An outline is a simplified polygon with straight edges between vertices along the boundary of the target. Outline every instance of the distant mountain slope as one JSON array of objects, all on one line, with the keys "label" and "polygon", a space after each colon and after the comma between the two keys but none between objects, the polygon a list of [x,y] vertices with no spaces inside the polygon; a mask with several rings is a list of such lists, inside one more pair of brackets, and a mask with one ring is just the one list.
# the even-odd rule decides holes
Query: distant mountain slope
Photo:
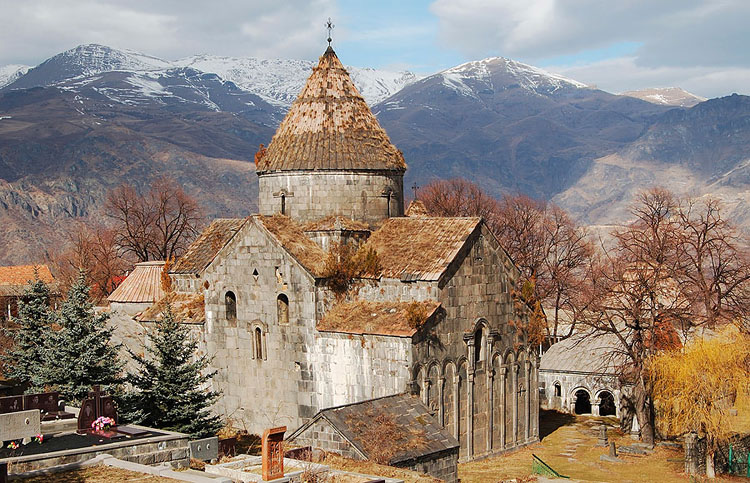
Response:
[{"label": "distant mountain slope", "polygon": [[681,107],[691,107],[708,99],[693,94],[677,87],[669,87],[667,88],[652,88],[623,92],[622,95],[638,98],[656,104]]},{"label": "distant mountain slope", "polygon": [[[200,56],[169,62],[143,54],[89,44],[54,56],[0,90],[0,247],[0,263],[37,262],[47,250],[61,245],[64,230],[73,220],[96,215],[107,191],[125,181],[144,188],[160,174],[174,177],[205,206],[208,216],[240,216],[255,211],[257,184],[252,159],[260,143],[268,143],[312,65],[301,61],[268,61]],[[510,59],[491,58],[467,63],[418,80],[408,74],[352,68],[355,81],[373,99],[404,86],[372,108],[394,143],[404,152],[408,167],[406,183],[424,185],[433,179],[460,176],[475,180],[495,195],[518,191],[557,202],[588,224],[600,225],[624,221],[634,192],[655,183],[677,190],[722,196],[740,221],[750,222],[750,156],[750,97],[734,96],[706,101],[689,109],[657,104],[628,96],[617,96]]]},{"label": "distant mountain slope", "polygon": [[750,97],[735,95],[709,100],[689,109],[677,109],[669,110],[653,122],[641,137],[614,153],[597,159],[573,185],[552,199],[588,224],[597,225],[620,223],[629,219],[628,206],[636,193],[646,187],[656,185],[665,186],[677,192],[700,196],[708,195],[723,199],[732,217],[747,229],[750,224]]},{"label": "distant mountain slope", "polygon": [[15,64],[10,64],[8,65],[0,66],[0,88],[1,88],[13,82],[19,78],[27,72],[31,67],[23,65]]},{"label": "distant mountain slope", "polygon": [[[98,74],[116,71],[130,72],[133,78],[150,80],[181,69],[216,75],[224,81],[232,82],[242,90],[252,93],[278,108],[287,109],[301,90],[315,63],[310,61],[277,59],[271,60],[252,58],[211,56],[203,55],[190,57],[171,62],[130,50],[119,50],[96,44],[86,44],[56,55],[30,70],[23,76],[2,83],[2,70],[0,70],[0,88],[16,89],[43,86],[53,86],[62,83],[72,87],[78,81],[88,83]],[[365,99],[372,105],[386,98],[417,79],[416,75],[408,71],[396,72],[366,68],[348,67],[355,83]]]},{"label": "distant mountain slope", "polygon": [[432,177],[461,176],[477,180],[495,195],[508,191],[521,191],[537,197],[548,198],[572,185],[587,169],[591,161],[608,152],[614,152],[640,136],[654,119],[667,109],[634,98],[618,96],[587,87],[583,84],[509,59],[491,58],[455,67],[415,82],[373,108],[395,144],[403,150],[408,164],[407,181],[420,180],[424,183]]}]

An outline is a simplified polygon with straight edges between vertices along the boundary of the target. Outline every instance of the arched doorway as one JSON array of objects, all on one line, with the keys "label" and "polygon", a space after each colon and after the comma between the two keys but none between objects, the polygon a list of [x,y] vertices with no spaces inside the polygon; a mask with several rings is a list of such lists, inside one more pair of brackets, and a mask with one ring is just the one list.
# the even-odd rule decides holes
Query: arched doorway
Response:
[{"label": "arched doorway", "polygon": [[591,414],[591,402],[589,393],[585,389],[580,389],[575,392],[575,397],[576,397],[574,410],[576,414]]},{"label": "arched doorway", "polygon": [[616,415],[616,408],[615,404],[614,397],[611,392],[607,391],[602,391],[599,396],[600,400],[599,409],[599,416],[612,416]]}]

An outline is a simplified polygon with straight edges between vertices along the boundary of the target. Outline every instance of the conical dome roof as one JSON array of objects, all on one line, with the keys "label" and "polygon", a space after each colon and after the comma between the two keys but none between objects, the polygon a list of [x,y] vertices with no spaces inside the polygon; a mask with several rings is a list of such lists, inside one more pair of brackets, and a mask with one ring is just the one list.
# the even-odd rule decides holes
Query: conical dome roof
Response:
[{"label": "conical dome roof", "polygon": [[402,154],[391,142],[357,89],[333,49],[329,46],[310,76],[304,88],[279,127],[265,153],[257,159],[257,173],[281,170],[380,170],[403,171],[407,168]]}]

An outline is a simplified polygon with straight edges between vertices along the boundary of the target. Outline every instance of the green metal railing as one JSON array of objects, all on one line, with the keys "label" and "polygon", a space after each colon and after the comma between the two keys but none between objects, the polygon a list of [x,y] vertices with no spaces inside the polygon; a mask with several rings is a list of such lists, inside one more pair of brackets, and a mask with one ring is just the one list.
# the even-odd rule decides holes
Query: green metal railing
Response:
[{"label": "green metal railing", "polygon": [[534,454],[532,454],[533,459],[532,462],[532,472],[537,475],[551,477],[556,478],[560,478],[569,479],[569,476],[562,475],[553,469],[537,456]]},{"label": "green metal railing", "polygon": [[750,452],[748,450],[746,462],[744,456],[739,456],[734,452],[732,443],[729,445],[728,464],[728,469],[730,474],[745,476],[750,479]]}]

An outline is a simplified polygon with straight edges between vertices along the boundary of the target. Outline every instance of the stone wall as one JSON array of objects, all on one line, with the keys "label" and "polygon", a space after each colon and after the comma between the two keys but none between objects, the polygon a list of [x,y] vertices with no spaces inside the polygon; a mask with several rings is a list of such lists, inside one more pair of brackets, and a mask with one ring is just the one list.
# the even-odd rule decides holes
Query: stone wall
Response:
[{"label": "stone wall", "polygon": [[[305,270],[253,223],[247,223],[204,272],[206,317],[202,338],[206,342],[202,346],[213,359],[212,367],[218,371],[213,380],[214,389],[222,391],[223,396],[216,411],[256,434],[269,426],[285,425],[293,429],[305,423],[321,409],[402,392],[408,388],[412,358],[410,338],[329,333],[319,333],[316,328],[316,300],[325,292]],[[283,293],[289,301],[289,322],[279,321],[277,297]],[[227,319],[225,296],[230,290],[236,297],[236,320]]]},{"label": "stone wall", "polygon": [[403,467],[416,472],[425,473],[442,480],[446,483],[458,483],[458,469],[459,453],[457,448],[441,453],[431,454],[419,460],[406,462],[402,464],[398,464],[395,466]]},{"label": "stone wall", "polygon": [[[403,173],[386,171],[380,172],[325,171],[319,172],[299,171],[271,173],[259,175],[259,196],[258,203],[260,215],[269,215],[282,212],[282,194],[284,205],[284,213],[299,223],[313,221],[332,215],[340,215],[374,224],[390,216],[403,216],[404,211],[403,188]],[[390,210],[388,201],[389,197],[390,192]]]},{"label": "stone wall", "polygon": [[340,333],[321,333],[316,334],[314,346],[310,347],[308,354],[309,372],[302,371],[301,385],[305,390],[310,389],[311,408],[300,407],[303,421],[313,417],[318,410],[400,393],[407,391],[411,378],[409,370],[412,364],[412,338],[382,336],[378,335],[356,335]]},{"label": "stone wall", "polygon": [[[585,391],[589,396],[591,404],[591,414],[597,416],[601,414],[599,410],[602,395],[607,392],[613,396],[615,404],[615,417],[620,417],[621,405],[620,406],[621,394],[620,385],[616,376],[601,374],[564,372],[541,370],[539,379],[541,400],[541,407],[547,409],[554,409],[574,414],[575,412],[576,393],[581,390]],[[556,396],[555,389],[556,383],[560,388],[560,396]]]},{"label": "stone wall", "polygon": [[357,460],[366,460],[365,456],[336,430],[331,425],[325,418],[319,418],[316,422],[294,438],[293,443],[299,446],[309,446],[313,448],[335,453],[339,454],[345,457]]},{"label": "stone wall", "polygon": [[169,435],[138,440],[123,440],[108,444],[85,448],[59,451],[50,453],[16,457],[10,460],[13,474],[38,470],[66,464],[86,461],[102,454],[108,454],[119,459],[146,465],[153,465],[168,463],[175,468],[187,468],[189,464],[189,456],[188,435],[177,433],[169,433]]},{"label": "stone wall", "polygon": [[461,443],[460,458],[466,460],[504,451],[538,440],[538,360],[509,322],[528,317],[528,312],[516,314],[511,294],[520,274],[484,224],[481,231],[474,234],[436,288],[444,310],[444,319],[416,336],[413,376],[425,403],[435,411],[438,418]]}]

